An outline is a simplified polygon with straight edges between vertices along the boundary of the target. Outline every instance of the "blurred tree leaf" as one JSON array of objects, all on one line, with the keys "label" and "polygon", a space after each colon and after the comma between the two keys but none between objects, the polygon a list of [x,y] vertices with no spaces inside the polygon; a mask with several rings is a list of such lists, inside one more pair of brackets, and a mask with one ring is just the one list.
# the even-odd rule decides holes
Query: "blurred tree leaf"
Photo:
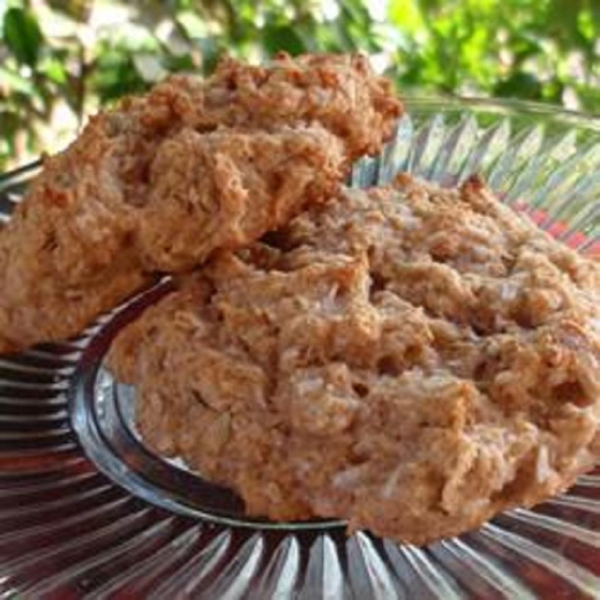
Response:
[{"label": "blurred tree leaf", "polygon": [[198,38],[202,38],[206,36],[208,32],[206,22],[195,13],[193,11],[185,10],[176,15],[175,20],[183,29],[187,37],[191,39]]},{"label": "blurred tree leaf", "polygon": [[3,136],[7,136],[9,137],[13,136],[18,129],[20,125],[20,120],[18,115],[14,111],[2,110],[0,113],[0,130],[3,132]]},{"label": "blurred tree leaf", "polygon": [[198,45],[200,53],[202,69],[204,73],[211,73],[214,69],[220,57],[223,53],[224,49],[219,43],[219,40],[212,37],[206,37],[196,41]]},{"label": "blurred tree leaf", "polygon": [[512,39],[510,45],[514,55],[514,60],[516,65],[521,65],[526,60],[543,52],[543,47],[538,38],[525,31],[516,33]]},{"label": "blurred tree leaf", "polygon": [[47,0],[48,4],[50,7],[67,15],[73,19],[80,22],[87,22],[89,19],[93,8],[94,0]]},{"label": "blurred tree leaf", "polygon": [[0,167],[3,167],[6,161],[15,150],[15,137],[21,126],[21,118],[15,111],[7,110],[0,110],[0,130],[4,133],[0,139]]},{"label": "blurred tree leaf", "polygon": [[149,53],[140,53],[132,55],[132,60],[137,72],[145,83],[155,83],[164,78],[168,75],[168,71],[164,67],[159,57]]},{"label": "blurred tree leaf", "polygon": [[68,75],[65,63],[57,57],[52,56],[42,60],[39,66],[40,73],[42,73],[50,81],[61,86],[67,83],[68,79]]},{"label": "blurred tree leaf", "polygon": [[102,51],[98,52],[98,57],[94,66],[94,71],[90,79],[90,85],[102,102],[109,102],[122,96],[143,91],[150,86],[140,75],[134,65],[131,53],[122,47],[112,47],[104,41]]},{"label": "blurred tree leaf", "polygon": [[0,67],[0,96],[9,96],[12,94],[19,93],[32,96],[36,93],[34,84],[31,80],[3,67]]},{"label": "blurred tree leaf", "polygon": [[499,96],[518,97],[531,100],[539,100],[542,96],[542,84],[536,76],[530,73],[520,71],[512,74],[506,79],[499,82],[494,88],[494,92]]},{"label": "blurred tree leaf", "polygon": [[306,45],[300,35],[291,26],[281,26],[267,25],[264,30],[264,38],[263,43],[268,54],[272,55],[282,50],[287,52],[292,55],[297,55],[303,53],[306,49]]},{"label": "blurred tree leaf", "polygon": [[416,0],[391,0],[388,5],[388,18],[395,24],[403,29],[413,31],[419,30],[423,28],[423,17]]},{"label": "blurred tree leaf", "polygon": [[5,12],[3,22],[3,27],[4,41],[9,49],[20,63],[34,67],[37,61],[43,39],[42,33],[37,20],[33,14],[27,10],[14,7]]}]

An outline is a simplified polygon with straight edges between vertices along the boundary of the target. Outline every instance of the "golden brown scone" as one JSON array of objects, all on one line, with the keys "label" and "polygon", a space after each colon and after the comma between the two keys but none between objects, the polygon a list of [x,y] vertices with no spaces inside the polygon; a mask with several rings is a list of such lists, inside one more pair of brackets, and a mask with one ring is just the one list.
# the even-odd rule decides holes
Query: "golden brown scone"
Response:
[{"label": "golden brown scone", "polygon": [[[89,165],[79,164],[73,181],[60,188],[66,176],[62,156],[51,161],[0,236],[0,269],[3,291],[0,297],[0,352],[31,345],[39,341],[59,339],[76,333],[94,316],[118,303],[144,284],[153,272],[185,270],[204,260],[215,248],[234,248],[256,239],[265,232],[284,223],[305,204],[319,201],[334,191],[342,175],[344,156],[338,139],[317,127],[272,133],[244,133],[225,130],[203,135],[186,128],[161,143],[147,172],[143,205],[134,205],[113,169],[115,162],[110,151]],[[75,152],[67,156],[75,160]]]},{"label": "golden brown scone", "polygon": [[[232,127],[249,127],[269,130],[285,125],[319,123],[344,141],[347,155],[353,160],[365,154],[378,154],[382,148],[382,143],[393,135],[398,116],[403,112],[403,106],[394,94],[390,80],[375,75],[366,57],[359,54],[309,54],[292,59],[286,53],[281,53],[265,66],[252,67],[231,59],[224,59],[200,94],[201,100],[197,98],[198,90],[191,85],[188,98],[182,99],[175,109],[183,120],[201,130],[211,129],[222,124]],[[167,84],[165,94],[171,93]],[[179,84],[177,77],[172,83]]]},{"label": "golden brown scone", "polygon": [[45,161],[44,168],[0,237],[0,352],[15,350],[42,341],[62,339],[78,332],[92,319],[143,286],[155,271],[182,271],[202,262],[215,248],[236,248],[285,223],[304,206],[330,196],[353,160],[364,152],[376,152],[390,135],[401,106],[387,82],[373,74],[364,58],[356,56],[305,56],[295,60],[282,56],[265,67],[254,67],[227,59],[208,80],[182,76],[171,78],[143,97],[126,99],[117,110],[95,116],[68,150]]},{"label": "golden brown scone", "polygon": [[500,203],[475,178],[459,189],[445,190],[403,177],[395,188],[344,191],[338,198],[297,217],[288,227],[237,253],[222,253],[120,334],[111,351],[110,364],[119,379],[137,385],[137,423],[146,442],[159,454],[179,455],[209,479],[229,485],[243,497],[248,513],[280,520],[331,517],[347,518],[350,530],[363,529],[404,542],[420,544],[475,528],[501,510],[517,505],[532,505],[569,487],[580,473],[593,466],[598,450],[600,410],[600,266],[575,254]]}]

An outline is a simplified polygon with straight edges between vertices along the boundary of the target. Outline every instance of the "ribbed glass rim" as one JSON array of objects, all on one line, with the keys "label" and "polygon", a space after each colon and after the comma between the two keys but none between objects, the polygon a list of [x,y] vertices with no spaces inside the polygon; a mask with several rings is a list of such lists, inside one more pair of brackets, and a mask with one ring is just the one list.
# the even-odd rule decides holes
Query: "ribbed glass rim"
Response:
[{"label": "ribbed glass rim", "polygon": [[417,94],[409,93],[400,95],[409,112],[413,106],[418,109],[429,108],[446,112],[451,109],[467,108],[487,110],[500,115],[515,114],[543,117],[581,128],[600,133],[600,115],[596,115],[582,111],[566,108],[552,104],[519,99],[503,98],[491,98],[472,96],[452,96]]}]

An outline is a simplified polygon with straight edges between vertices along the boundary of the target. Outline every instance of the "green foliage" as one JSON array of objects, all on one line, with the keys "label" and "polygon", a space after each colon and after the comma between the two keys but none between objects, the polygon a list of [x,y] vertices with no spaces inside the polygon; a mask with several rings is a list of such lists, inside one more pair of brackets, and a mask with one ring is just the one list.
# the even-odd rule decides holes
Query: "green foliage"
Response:
[{"label": "green foliage", "polygon": [[573,106],[594,112],[600,105],[600,3],[596,0],[385,0],[181,0],[36,0],[8,0],[0,10],[0,168],[46,148],[53,149],[63,144],[86,115],[124,95],[142,91],[170,73],[180,71],[210,72],[223,51],[252,60],[265,58],[280,50],[295,54],[318,51],[363,51],[372,55],[405,92],[513,97]]},{"label": "green foliage", "polygon": [[34,68],[37,62],[40,49],[43,39],[42,32],[36,19],[32,13],[26,10],[18,8],[10,8],[5,12],[3,22],[3,37],[6,45],[15,57],[19,63],[27,65]]}]

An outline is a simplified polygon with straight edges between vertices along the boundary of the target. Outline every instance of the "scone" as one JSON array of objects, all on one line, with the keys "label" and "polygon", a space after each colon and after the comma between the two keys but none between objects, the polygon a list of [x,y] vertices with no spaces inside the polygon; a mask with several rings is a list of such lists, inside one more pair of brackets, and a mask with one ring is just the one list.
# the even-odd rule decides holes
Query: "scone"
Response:
[{"label": "scone", "polygon": [[75,142],[66,151],[45,161],[44,168],[7,225],[0,230],[0,353],[17,350],[42,341],[59,340],[78,333],[92,318],[112,307],[145,284],[157,272],[181,272],[200,264],[216,249],[239,247],[282,225],[305,206],[321,201],[333,194],[354,159],[365,153],[376,153],[391,135],[402,108],[388,81],[373,74],[364,56],[307,55],[294,60],[282,54],[266,66],[254,67],[227,58],[208,79],[177,75],[143,96],[124,100],[116,110],[95,116]]},{"label": "scone", "polygon": [[332,516],[348,520],[349,530],[365,529],[404,542],[420,544],[475,528],[505,508],[534,504],[569,487],[580,473],[593,466],[598,450],[600,411],[600,267],[554,240],[500,202],[474,177],[458,189],[442,189],[404,176],[391,188],[346,191],[294,219],[289,226],[236,253],[222,252],[120,334],[111,351],[109,364],[119,379],[137,386],[137,422],[147,444],[159,454],[182,457],[206,478],[232,487],[244,500],[248,513],[282,521]]}]

